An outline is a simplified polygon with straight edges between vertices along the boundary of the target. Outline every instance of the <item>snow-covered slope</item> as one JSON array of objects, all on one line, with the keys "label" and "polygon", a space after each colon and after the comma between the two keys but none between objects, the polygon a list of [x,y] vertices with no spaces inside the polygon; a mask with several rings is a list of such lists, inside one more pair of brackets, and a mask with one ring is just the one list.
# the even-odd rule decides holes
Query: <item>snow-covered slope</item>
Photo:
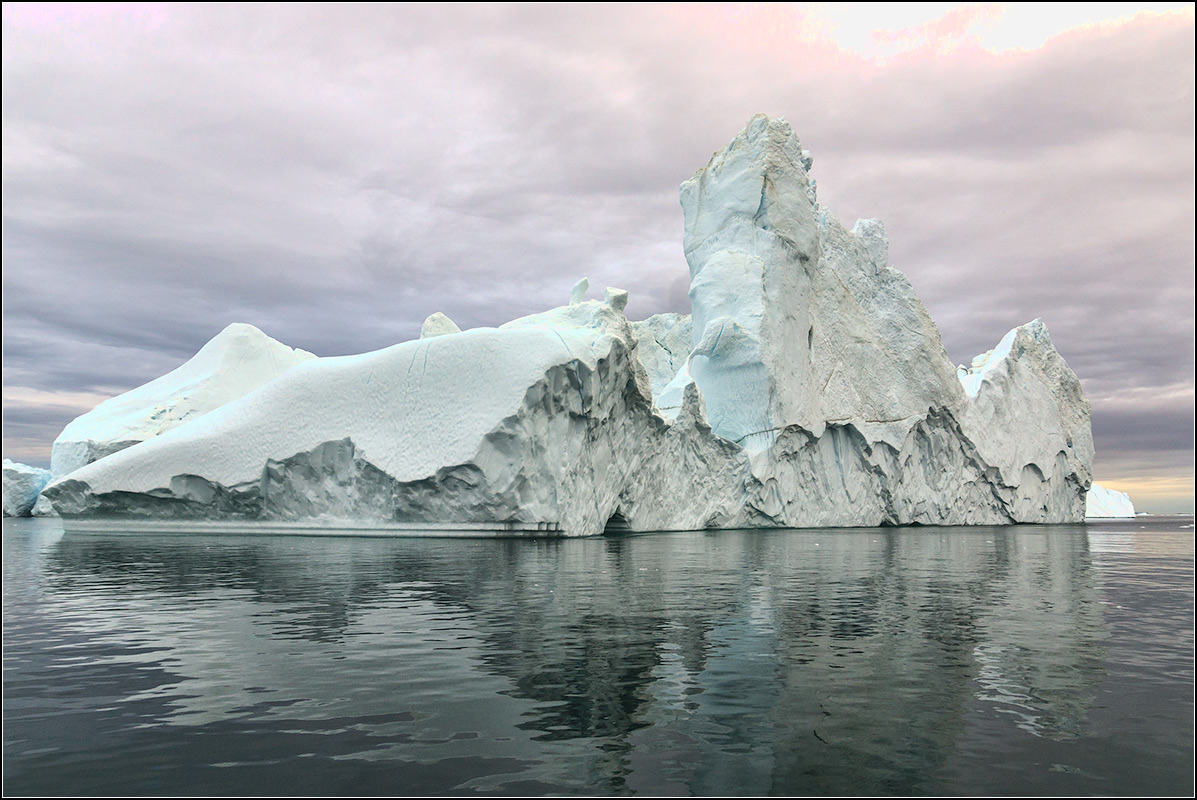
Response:
[{"label": "snow-covered slope", "polygon": [[225,328],[182,366],[159,378],[106,401],[69,423],[52,445],[51,471],[55,478],[63,476],[87,464],[197,418],[269,382],[299,363],[316,358],[313,354],[284,345],[249,324],[234,323]]},{"label": "snow-covered slope", "polygon": [[40,492],[50,479],[50,471],[30,466],[4,458],[3,463],[3,516],[28,516],[33,508]]},{"label": "snow-covered slope", "polygon": [[492,328],[463,331],[437,314],[426,322],[421,339],[358,356],[310,361],[206,415],[79,470],[45,490],[70,526],[85,518],[225,520],[424,531],[557,531],[572,535],[598,534],[613,520],[634,530],[753,526],[777,527],[1080,521],[1093,455],[1088,403],[1039,319],[1015,329],[970,369],[952,366],[935,326],[904,276],[888,265],[888,242],[881,222],[860,221],[849,231],[817,200],[810,159],[785,121],[758,116],[681,189],[693,316],[663,315],[630,324],[623,313],[628,293],[608,288],[605,302],[583,301],[589,282],[577,282],[568,305]]},{"label": "snow-covered slope", "polygon": [[[76,471],[49,489],[56,508],[65,515],[288,521],[321,520],[323,524],[466,531],[480,529],[598,533],[618,511],[659,527],[702,525],[705,508],[726,500],[736,448],[719,440],[694,436],[694,423],[668,425],[654,413],[647,378],[635,355],[635,338],[623,314],[608,303],[588,301],[508,323],[500,329],[478,329],[408,342],[358,356],[312,360],[263,387],[193,422]],[[708,499],[689,498],[683,515],[667,503],[664,515],[649,489],[687,460],[707,451],[722,455],[725,465],[703,470],[726,485]]]},{"label": "snow-covered slope", "polygon": [[1132,502],[1127,494],[1093,483],[1087,493],[1085,517],[1090,518],[1133,518],[1136,513]]}]

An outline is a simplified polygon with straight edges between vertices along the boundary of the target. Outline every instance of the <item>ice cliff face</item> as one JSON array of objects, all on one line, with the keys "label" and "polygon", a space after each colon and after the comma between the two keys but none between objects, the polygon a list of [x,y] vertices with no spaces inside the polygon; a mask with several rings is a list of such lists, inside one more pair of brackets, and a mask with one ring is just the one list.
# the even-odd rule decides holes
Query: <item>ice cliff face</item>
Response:
[{"label": "ice cliff face", "polygon": [[692,323],[690,315],[666,313],[652,316],[643,321],[630,323],[639,343],[640,360],[647,372],[654,397],[658,397],[663,389],[672,381],[688,358],[692,347]]},{"label": "ice cliff face", "polygon": [[5,458],[3,462],[3,516],[29,516],[42,489],[50,479],[50,471],[15,462]]},{"label": "ice cliff face", "polygon": [[609,525],[644,530],[755,526],[772,527],[1059,522],[1082,519],[1093,453],[1088,404],[1040,320],[1016,329],[968,369],[951,365],[937,329],[903,275],[889,266],[886,230],[875,220],[846,229],[817,200],[809,156],[785,121],[758,116],[681,189],[693,316],[666,314],[630,324],[623,313],[628,293],[608,288],[605,301],[584,301],[589,282],[578,281],[568,305],[489,329],[460,330],[441,314],[426,320],[420,339],[359,356],[307,361],[201,417],[74,472],[45,491],[67,518],[131,521],[166,518],[425,531],[513,531],[597,534]]},{"label": "ice cliff face", "polygon": [[1090,518],[1133,518],[1135,514],[1134,506],[1127,494],[1093,483],[1087,493],[1085,517]]},{"label": "ice cliff face", "polygon": [[225,328],[186,363],[166,375],[104,402],[68,424],[52,445],[51,472],[55,478],[62,477],[85,465],[195,419],[267,383],[292,367],[316,356],[305,351],[289,347],[271,338],[252,325],[235,323]]},{"label": "ice cliff face", "polygon": [[1014,491],[1017,521],[1030,521],[1042,509],[1045,522],[1076,521],[1084,516],[1083,494],[1091,482],[1094,451],[1088,402],[1083,397],[1080,382],[1054,348],[1045,325],[1038,319],[1008,332],[994,350],[976,358],[972,368],[959,367],[957,373],[967,398],[962,427],[986,463],[998,468],[997,483]]},{"label": "ice cliff face", "polygon": [[786,525],[848,525],[921,522],[957,524],[1018,521],[1051,522],[1079,519],[1092,457],[1089,410],[1076,379],[1053,348],[1045,327],[1038,320],[1011,332],[965,390],[947,356],[938,331],[905,277],[888,265],[888,239],[880,221],[859,221],[850,232],[819,204],[808,171],[813,163],[785,121],[759,116],[681,188],[686,221],[684,245],[690,267],[694,348],[686,365],[661,393],[660,406],[667,412],[675,406],[681,387],[692,381],[702,393],[713,432],[743,446],[751,463],[753,479],[747,484],[746,513],[752,522]]}]

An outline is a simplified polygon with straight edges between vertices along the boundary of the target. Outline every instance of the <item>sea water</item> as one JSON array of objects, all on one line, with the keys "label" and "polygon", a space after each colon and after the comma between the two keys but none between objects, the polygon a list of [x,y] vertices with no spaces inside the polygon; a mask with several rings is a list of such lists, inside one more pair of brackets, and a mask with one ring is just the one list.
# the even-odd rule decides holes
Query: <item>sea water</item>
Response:
[{"label": "sea water", "polygon": [[1194,730],[1194,543],[1192,518],[1147,517],[1089,525],[687,532],[571,540],[65,535],[57,519],[3,521],[4,787],[5,794],[783,794],[1086,794],[1192,796]]}]

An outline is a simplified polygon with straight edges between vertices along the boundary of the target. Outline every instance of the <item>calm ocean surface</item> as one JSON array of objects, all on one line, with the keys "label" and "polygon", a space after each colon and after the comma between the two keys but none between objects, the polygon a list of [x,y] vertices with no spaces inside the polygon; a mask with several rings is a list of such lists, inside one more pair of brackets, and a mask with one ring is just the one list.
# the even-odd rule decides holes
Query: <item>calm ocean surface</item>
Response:
[{"label": "calm ocean surface", "polygon": [[4,789],[6,794],[821,794],[1082,794],[1191,796],[1194,788],[1194,535],[1192,518],[1158,517],[1076,526],[697,532],[568,541],[64,535],[58,520],[3,520]]}]

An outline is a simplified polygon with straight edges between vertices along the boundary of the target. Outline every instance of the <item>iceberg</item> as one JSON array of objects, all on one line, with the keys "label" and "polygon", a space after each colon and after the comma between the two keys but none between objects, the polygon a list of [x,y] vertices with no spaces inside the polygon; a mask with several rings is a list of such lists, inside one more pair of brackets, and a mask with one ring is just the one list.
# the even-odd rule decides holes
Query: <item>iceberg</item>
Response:
[{"label": "iceberg", "polygon": [[1136,516],[1133,504],[1128,494],[1107,488],[1094,482],[1086,495],[1086,518],[1132,518]]},{"label": "iceberg", "polygon": [[50,471],[16,462],[4,457],[2,466],[3,486],[3,515],[7,517],[30,516],[41,490],[50,480]]},{"label": "iceberg", "polygon": [[460,329],[441,314],[426,319],[419,339],[356,356],[302,360],[217,406],[56,479],[44,492],[71,530],[153,530],[243,528],[424,534],[593,535],[609,530],[1075,522],[1083,519],[1093,457],[1089,404],[1040,319],[1014,329],[968,368],[951,364],[937,328],[903,274],[889,265],[887,232],[880,221],[863,219],[847,230],[818,200],[811,159],[786,121],[759,115],[681,188],[692,311],[630,322],[624,314],[628,292],[608,287],[603,301],[584,300],[590,282],[578,280],[566,305],[491,328]]}]

